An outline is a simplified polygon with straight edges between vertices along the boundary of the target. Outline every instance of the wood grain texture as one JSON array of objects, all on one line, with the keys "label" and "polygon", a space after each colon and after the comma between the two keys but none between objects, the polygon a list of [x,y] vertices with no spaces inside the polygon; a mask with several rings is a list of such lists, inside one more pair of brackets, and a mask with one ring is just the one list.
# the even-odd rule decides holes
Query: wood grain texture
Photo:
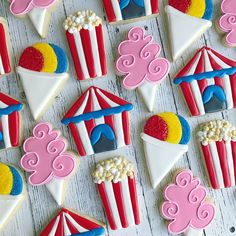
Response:
[{"label": "wood grain texture", "polygon": [[[159,213],[159,207],[162,201],[162,191],[165,185],[170,182],[176,169],[181,168],[190,168],[196,176],[202,178],[204,184],[208,186],[208,183],[199,150],[196,144],[195,131],[196,127],[202,122],[216,118],[226,118],[236,125],[236,110],[227,111],[190,119],[189,114],[179,90],[172,82],[174,76],[185,64],[198,48],[206,44],[223,54],[236,60],[236,49],[224,47],[221,41],[223,37],[216,30],[215,25],[191,47],[176,63],[172,63],[169,76],[159,87],[155,104],[155,113],[166,111],[176,112],[188,118],[192,128],[192,137],[189,147],[189,151],[176,165],[155,191],[151,188],[142,146],[140,135],[145,119],[151,115],[147,110],[135,91],[127,91],[121,85],[121,78],[115,75],[114,62],[117,56],[117,47],[120,41],[124,39],[128,30],[133,26],[141,26],[145,28],[146,32],[153,35],[155,39],[162,47],[161,55],[170,59],[170,54],[168,42],[166,21],[163,9],[165,2],[159,0],[160,8],[160,15],[156,18],[136,23],[116,26],[111,26],[104,20],[104,34],[106,45],[106,53],[108,61],[108,75],[103,78],[80,83],[76,79],[75,72],[62,25],[65,16],[73,13],[77,10],[92,9],[104,19],[105,13],[100,0],[63,0],[53,15],[47,40],[57,44],[64,48],[69,56],[71,79],[55,101],[53,105],[43,118],[43,120],[51,122],[55,128],[61,129],[63,134],[69,141],[73,150],[75,150],[75,145],[67,128],[59,122],[70,106],[81,93],[91,85],[95,85],[114,93],[133,103],[134,109],[131,113],[131,122],[132,144],[129,148],[125,148],[112,153],[101,154],[81,159],[80,167],[69,183],[68,189],[64,206],[87,214],[107,223],[96,188],[92,181],[90,173],[94,166],[96,160],[109,156],[124,154],[135,163],[138,174],[137,183],[142,219],[141,225],[129,229],[113,232],[108,228],[108,235],[113,236],[164,236],[169,235],[164,221]],[[33,187],[27,184],[28,196],[22,207],[0,234],[2,236],[16,235],[21,236],[27,236],[38,235],[59,208],[44,187]],[[236,213],[235,188],[214,191],[209,188],[209,193],[216,203],[217,209],[217,218],[204,232],[204,236],[234,236],[236,232],[230,232],[236,225]],[[17,19],[10,14],[7,1],[0,0],[0,15],[7,18],[14,55],[13,61],[16,65],[20,54],[25,47],[41,40],[28,19]],[[0,90],[10,94],[26,104],[23,113],[23,139],[29,136],[35,123],[29,111],[21,84],[15,73],[1,79]],[[22,152],[21,148],[1,152],[1,161],[18,165]],[[215,10],[213,23],[220,17],[220,0],[214,0]],[[165,157],[159,157],[161,161],[165,161]]]}]

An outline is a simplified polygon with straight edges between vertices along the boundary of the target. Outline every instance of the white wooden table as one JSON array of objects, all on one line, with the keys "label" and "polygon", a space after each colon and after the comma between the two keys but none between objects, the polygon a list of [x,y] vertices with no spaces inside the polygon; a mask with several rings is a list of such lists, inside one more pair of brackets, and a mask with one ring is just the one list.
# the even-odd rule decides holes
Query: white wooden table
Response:
[{"label": "white wooden table", "polygon": [[[71,62],[70,71],[71,78],[66,87],[56,99],[52,107],[42,119],[51,122],[55,128],[62,129],[63,134],[67,137],[74,151],[75,145],[67,128],[61,125],[60,120],[73,102],[84,90],[93,84],[116,94],[133,103],[134,109],[131,113],[132,146],[116,151],[115,155],[124,154],[135,163],[138,172],[137,183],[142,219],[141,225],[126,230],[114,231],[108,230],[108,234],[114,236],[118,235],[127,236],[161,236],[168,235],[165,223],[159,213],[159,207],[162,201],[162,189],[172,178],[176,168],[190,168],[196,176],[201,177],[204,184],[208,185],[205,172],[198,148],[196,144],[195,129],[202,122],[216,118],[226,118],[236,125],[236,110],[227,111],[198,118],[190,118],[187,108],[177,87],[172,82],[177,71],[183,67],[196,50],[202,46],[207,45],[229,57],[236,59],[236,49],[225,48],[221,42],[222,37],[216,30],[214,26],[198,41],[175,63],[171,63],[171,71],[167,79],[160,85],[155,105],[155,113],[166,111],[176,112],[188,118],[192,128],[192,137],[189,147],[189,152],[177,164],[156,190],[151,189],[140,136],[145,118],[152,116],[147,111],[142,101],[140,101],[135,91],[127,91],[121,85],[120,79],[115,75],[114,64],[117,54],[116,50],[119,43],[126,36],[127,30],[134,26],[143,26],[147,33],[153,34],[155,40],[162,45],[162,55],[170,59],[170,53],[168,45],[167,27],[163,10],[164,3],[160,0],[160,14],[157,18],[132,24],[115,26],[111,26],[104,20],[104,31],[108,64],[108,75],[101,79],[92,80],[88,82],[80,83],[76,80],[75,72],[62,26],[65,16],[73,13],[78,10],[91,9],[105,19],[105,13],[100,0],[63,0],[63,4],[60,4],[53,16],[47,41],[58,44],[65,49]],[[0,234],[2,236],[25,236],[38,235],[59,208],[44,187],[33,187],[27,184],[28,197],[16,215]],[[76,174],[70,182],[64,206],[87,214],[107,223],[98,193],[90,175],[95,163],[97,156],[82,158],[80,166]],[[217,216],[214,222],[205,231],[206,236],[230,236],[236,235],[236,211],[236,188],[214,191],[209,188],[209,195],[214,198],[217,208]],[[41,40],[33,28],[28,19],[17,19],[10,14],[7,1],[0,0],[0,15],[7,18],[14,52],[14,62],[17,63],[20,54],[24,48]],[[21,84],[16,75],[13,74],[0,80],[0,90],[8,93],[27,104]],[[21,148],[1,152],[1,161],[18,165],[23,152]],[[23,138],[29,137],[35,124],[27,105],[22,113],[24,125],[23,130]],[[214,23],[220,15],[220,0],[215,0]],[[98,156],[113,156],[114,152]],[[161,161],[165,161],[165,157],[159,157]]]}]

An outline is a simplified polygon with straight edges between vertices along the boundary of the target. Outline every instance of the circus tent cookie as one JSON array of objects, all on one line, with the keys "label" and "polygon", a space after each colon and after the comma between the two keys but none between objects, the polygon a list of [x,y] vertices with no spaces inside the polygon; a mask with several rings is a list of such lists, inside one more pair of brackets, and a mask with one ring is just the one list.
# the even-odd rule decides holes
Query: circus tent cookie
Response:
[{"label": "circus tent cookie", "polygon": [[12,72],[11,57],[11,48],[7,23],[4,18],[0,17],[0,77],[4,75],[8,74]]},{"label": "circus tent cookie", "polygon": [[1,230],[3,226],[7,223],[14,214],[21,204],[24,199],[25,195],[24,182],[22,176],[18,170],[14,167],[6,164],[0,163],[0,213],[1,211],[0,218],[0,230]]},{"label": "circus tent cookie", "polygon": [[182,155],[188,151],[188,143],[190,139],[190,128],[188,123],[183,117],[170,112],[165,112],[153,116],[148,119],[144,127],[144,132],[140,134],[143,140],[144,148],[145,155],[150,177],[151,183],[153,188],[156,188],[157,186],[166,175],[180,158]]},{"label": "circus tent cookie", "polygon": [[67,73],[68,67],[68,60],[66,55],[64,51],[58,46],[53,44],[43,43],[37,43],[32,46],[25,49],[21,55],[19,61],[17,69],[16,69],[19,74],[33,118],[36,120],[40,119],[44,114],[52,103],[54,98],[59,94],[64,87],[69,78],[69,74]]},{"label": "circus tent cookie", "polygon": [[24,143],[23,148],[25,153],[21,159],[21,165],[23,169],[31,174],[29,178],[29,183],[34,186],[38,186],[45,185],[59,206],[63,203],[65,190],[68,178],[75,171],[76,165],[76,161],[74,155],[71,153],[67,152],[67,143],[65,139],[60,136],[60,132],[52,129],[51,125],[48,123],[39,123],[34,127],[33,132],[33,136],[27,139]]},{"label": "circus tent cookie", "polygon": [[118,156],[116,157],[101,161],[97,164],[95,170],[92,175],[93,175],[94,181],[97,184],[99,193],[110,225],[111,229],[115,230],[141,224],[140,223],[140,216],[138,198],[137,194],[135,177],[133,164],[124,157]]},{"label": "circus tent cookie", "polygon": [[236,47],[236,24],[235,26],[236,18],[236,2],[233,0],[223,0],[221,4],[221,9],[223,13],[223,16],[220,18],[219,23],[219,27],[221,31],[226,33],[227,34],[225,38],[225,43],[227,46]]},{"label": "circus tent cookie", "polygon": [[229,122],[225,120],[214,120],[201,124],[199,130],[197,134],[202,152],[206,168],[210,181],[212,188],[216,189],[223,188],[227,188],[235,185],[235,181],[236,177],[235,173],[236,167],[236,128]]},{"label": "circus tent cookie", "polygon": [[164,202],[161,207],[161,212],[163,216],[168,222],[168,229],[169,233],[175,235],[183,233],[183,235],[188,236],[203,236],[203,229],[207,228],[212,222],[214,220],[216,211],[215,206],[210,199],[207,199],[207,191],[205,187],[201,185],[201,181],[199,178],[195,178],[190,170],[182,170],[176,175],[174,183],[170,184],[165,188],[164,193]]},{"label": "circus tent cookie", "polygon": [[211,20],[213,12],[213,5],[212,0],[169,0],[169,5],[167,5],[165,9],[167,14],[168,23],[169,31],[169,40],[171,48],[171,52],[173,60],[175,60],[183,54],[185,50],[189,47],[198,39],[204,34],[204,32],[212,26]]},{"label": "circus tent cookie", "polygon": [[158,57],[161,49],[159,45],[155,43],[151,35],[145,35],[144,29],[139,27],[134,27],[129,31],[128,36],[128,40],[122,41],[118,48],[118,51],[120,55],[116,63],[116,68],[121,74],[125,76],[123,80],[123,84],[126,89],[132,90],[137,88],[145,103],[149,110],[152,111],[154,105],[156,94],[157,87],[166,77],[169,71],[170,65],[166,59]]},{"label": "circus tent cookie", "polygon": [[130,134],[129,111],[133,109],[133,105],[118,97],[108,92],[97,87],[92,86],[88,90],[84,92],[70,109],[63,118],[62,123],[69,126],[80,156],[93,155],[91,154],[114,150],[130,144]]},{"label": "circus tent cookie", "polygon": [[78,213],[73,212],[65,208],[62,208],[58,214],[53,218],[40,235],[41,236],[74,236],[78,235],[85,236],[105,236],[105,229],[103,224],[94,219],[90,217],[85,216]]},{"label": "circus tent cookie", "polygon": [[79,11],[75,14],[67,17],[63,25],[66,32],[66,36],[73,60],[78,80],[85,80],[90,78],[94,78],[103,76],[107,74],[107,69],[105,49],[104,42],[103,34],[102,19],[96,15],[92,10],[88,10],[86,11]]},{"label": "circus tent cookie", "polygon": [[180,85],[183,94],[190,111],[193,116],[197,116],[206,114],[227,109],[231,109],[236,107],[236,62],[232,60],[227,58],[215,51],[206,47],[202,47],[179,73],[175,78],[174,83]]},{"label": "circus tent cookie", "polygon": [[108,18],[109,23],[115,23],[135,21],[140,19],[141,18],[155,16],[159,13],[158,4],[158,0],[107,0],[103,0],[103,4]]},{"label": "circus tent cookie", "polygon": [[42,38],[46,38],[47,36],[49,26],[52,12],[56,7],[57,3],[60,0],[9,0],[10,4],[10,9],[11,13],[17,17],[24,17],[28,16],[38,33]]},{"label": "circus tent cookie", "polygon": [[23,104],[5,94],[0,92],[0,150],[9,148],[14,147],[18,147],[20,144],[20,133],[21,129],[20,110],[23,108]]}]

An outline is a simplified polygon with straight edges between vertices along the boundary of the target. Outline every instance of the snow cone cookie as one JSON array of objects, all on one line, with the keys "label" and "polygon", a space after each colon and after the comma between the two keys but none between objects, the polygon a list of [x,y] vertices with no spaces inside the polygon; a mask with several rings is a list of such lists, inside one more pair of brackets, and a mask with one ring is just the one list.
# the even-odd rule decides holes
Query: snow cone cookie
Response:
[{"label": "snow cone cookie", "polygon": [[64,51],[58,46],[54,44],[42,43],[37,43],[32,46],[25,49],[21,55],[19,61],[17,69],[16,69],[19,74],[33,118],[36,120],[40,119],[48,109],[51,104],[53,103],[53,99],[59,94],[64,87],[69,78],[68,69],[68,60],[66,55]]},{"label": "snow cone cookie", "polygon": [[16,168],[7,164],[0,163],[0,213],[1,211],[0,218],[0,231],[6,223],[9,222],[10,218],[14,215],[16,211],[20,206],[25,196],[25,192],[24,181],[21,174],[20,173]]},{"label": "snow cone cookie", "polygon": [[[205,31],[209,29],[212,25],[211,21],[213,13],[213,5],[212,0],[169,0],[169,4],[166,6],[165,10],[167,14],[168,25],[169,29],[169,38],[171,50],[172,57],[174,61],[183,54],[186,49],[188,48],[205,33]],[[182,32],[184,27],[184,33]]]},{"label": "snow cone cookie", "polygon": [[70,109],[63,118],[62,123],[69,126],[80,156],[92,155],[92,154],[115,150],[130,144],[130,130],[129,113],[133,108],[132,104],[108,92],[97,87],[92,86],[84,92]]},{"label": "snow cone cookie", "polygon": [[236,62],[230,59],[225,57],[217,52],[207,47],[201,48],[180,72],[179,72],[174,81],[175,84],[180,85],[183,94],[192,116],[197,116],[232,108],[236,107]]},{"label": "snow cone cookie", "polygon": [[95,169],[92,175],[95,183],[97,184],[99,192],[111,229],[115,230],[132,226],[140,224],[140,216],[138,200],[134,170],[134,167],[132,163],[128,161],[125,157],[118,156],[116,157],[101,161],[97,164]]},{"label": "snow cone cookie", "polygon": [[63,25],[65,30],[68,43],[74,63],[74,65],[77,75],[78,80],[85,80],[89,79],[103,76],[107,74],[107,69],[105,49],[104,43],[102,23],[102,19],[96,15],[93,11],[89,10],[85,11],[79,11],[75,14],[67,17]]},{"label": "snow cone cookie", "polygon": [[105,225],[102,223],[92,218],[69,210],[65,208],[62,208],[58,214],[53,218],[40,235],[41,236],[70,236],[68,235],[74,236],[78,235],[85,236],[105,236]]},{"label": "snow cone cookie", "polygon": [[210,181],[212,188],[216,189],[223,188],[227,188],[235,185],[235,181],[236,177],[235,175],[236,163],[236,129],[229,121],[223,120],[215,120],[201,124],[199,130],[197,134],[202,152],[206,168]]},{"label": "snow cone cookie", "polygon": [[12,50],[10,40],[9,33],[6,20],[4,18],[0,17],[0,77],[8,74],[12,72],[12,64],[11,60],[12,54]]},{"label": "snow cone cookie", "polygon": [[122,41],[118,48],[118,51],[120,56],[116,63],[116,68],[121,74],[125,76],[123,80],[123,84],[126,89],[132,90],[137,88],[145,103],[149,110],[152,111],[154,105],[156,94],[157,87],[166,77],[169,72],[170,66],[169,62],[165,59],[159,57],[161,48],[158,44],[154,42],[152,35],[145,35],[144,29],[139,27],[134,27],[129,31],[128,36],[128,40]]},{"label": "snow cone cookie", "polygon": [[137,21],[141,19],[148,18],[156,16],[159,12],[158,5],[158,0],[120,0],[122,1],[116,0],[103,0],[103,4],[108,18],[109,23],[128,23],[133,21]]},{"label": "snow cone cookie", "polygon": [[216,211],[215,206],[210,199],[207,199],[207,192],[205,187],[201,185],[201,180],[198,178],[194,178],[192,172],[189,170],[183,170],[177,174],[175,178],[175,182],[167,186],[164,191],[164,202],[161,207],[161,212],[164,218],[169,221],[168,225],[168,229],[169,233],[175,235],[183,233],[183,235],[188,236],[203,236],[203,229],[207,228],[215,218],[215,213]]},{"label": "snow cone cookie", "polygon": [[[151,183],[153,188],[156,188],[157,186],[166,175],[180,158],[182,155],[188,151],[188,143],[190,139],[190,127],[187,121],[183,117],[170,112],[165,112],[153,116],[148,119],[145,124],[143,133],[141,133],[141,138],[143,139],[144,149],[145,155],[150,177]],[[165,158],[165,161],[162,159]]]},{"label": "snow cone cookie", "polygon": [[221,31],[227,34],[225,38],[225,44],[228,46],[232,47],[236,47],[236,2],[233,0],[223,0],[221,4],[221,8],[223,15],[220,19],[219,22],[218,26]]},{"label": "snow cone cookie", "polygon": [[47,37],[51,16],[52,11],[56,8],[56,6],[59,1],[60,0],[9,0],[10,4],[10,9],[11,13],[17,17],[29,17],[29,18],[40,36],[43,38]]},{"label": "snow cone cookie", "polygon": [[76,161],[75,156],[71,153],[67,152],[67,142],[61,135],[59,131],[53,130],[51,125],[48,123],[39,123],[34,127],[33,132],[33,136],[27,139],[24,143],[23,148],[25,153],[21,159],[21,165],[23,169],[31,174],[29,178],[29,183],[34,186],[38,186],[45,185],[59,206],[63,203],[65,190],[67,183],[68,177],[75,171],[76,165]]}]

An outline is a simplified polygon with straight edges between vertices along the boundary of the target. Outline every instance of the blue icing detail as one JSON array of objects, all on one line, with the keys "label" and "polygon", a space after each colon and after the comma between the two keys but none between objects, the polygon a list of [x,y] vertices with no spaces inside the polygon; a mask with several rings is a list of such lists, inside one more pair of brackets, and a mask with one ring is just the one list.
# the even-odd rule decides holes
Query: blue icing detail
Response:
[{"label": "blue icing detail", "polygon": [[213,15],[214,7],[212,1],[213,0],[206,0],[206,10],[202,18],[207,20],[211,20]]},{"label": "blue icing detail", "polygon": [[0,141],[3,141],[3,132],[0,132]]},{"label": "blue icing detail", "polygon": [[61,122],[66,125],[67,125],[70,123],[78,123],[82,121],[85,121],[90,120],[95,118],[99,118],[103,116],[109,116],[115,114],[121,113],[125,111],[129,111],[133,109],[133,105],[131,104],[127,104],[125,105],[119,106],[106,109],[95,111],[84,114],[78,116],[67,118],[62,119],[62,121]]},{"label": "blue icing detail", "polygon": [[97,126],[93,129],[93,130],[91,134],[91,141],[92,145],[94,145],[99,141],[101,136],[103,135],[108,139],[112,141],[115,140],[115,136],[113,131],[110,126],[109,126],[106,124],[101,124]]},{"label": "blue icing detail", "polygon": [[50,45],[53,49],[57,57],[58,64],[55,73],[63,73],[67,71],[68,69],[68,59],[63,49],[58,46],[54,44],[50,44]]},{"label": "blue icing detail", "polygon": [[181,84],[183,82],[187,82],[189,83],[193,81],[194,80],[200,80],[210,78],[218,77],[222,78],[225,75],[234,75],[232,74],[236,73],[236,67],[233,67],[225,69],[211,71],[209,72],[205,72],[200,74],[196,74],[187,76],[179,77],[174,80],[174,84]]},{"label": "blue icing detail", "polygon": [[120,6],[121,10],[122,10],[127,7],[130,3],[131,1],[135,3],[136,5],[140,7],[144,7],[144,0],[121,0],[120,2]]},{"label": "blue icing detail", "polygon": [[214,85],[210,85],[212,86],[208,86],[204,91],[203,96],[202,94],[203,102],[204,104],[208,103],[211,99],[213,96],[214,94],[220,101],[224,102],[226,101],[226,97],[224,92],[222,88],[218,86]]},{"label": "blue icing detail", "polygon": [[97,228],[89,231],[76,234],[72,234],[71,236],[104,236],[105,234],[105,229],[103,228]]},{"label": "blue icing detail", "polygon": [[135,4],[141,7],[145,7],[144,2],[144,0],[133,0]]},{"label": "blue icing detail", "polygon": [[10,115],[12,113],[16,111],[20,111],[23,107],[23,104],[15,104],[17,105],[12,105],[5,108],[0,108],[0,116],[6,115]]},{"label": "blue icing detail", "polygon": [[191,130],[189,125],[186,119],[181,116],[178,115],[178,117],[182,127],[182,137],[179,143],[180,144],[187,144],[189,142],[190,138]]},{"label": "blue icing detail", "polygon": [[19,173],[14,167],[10,166],[9,167],[12,173],[13,177],[13,186],[10,194],[16,196],[14,195],[18,195],[22,193],[23,189],[23,181],[21,175]]}]

